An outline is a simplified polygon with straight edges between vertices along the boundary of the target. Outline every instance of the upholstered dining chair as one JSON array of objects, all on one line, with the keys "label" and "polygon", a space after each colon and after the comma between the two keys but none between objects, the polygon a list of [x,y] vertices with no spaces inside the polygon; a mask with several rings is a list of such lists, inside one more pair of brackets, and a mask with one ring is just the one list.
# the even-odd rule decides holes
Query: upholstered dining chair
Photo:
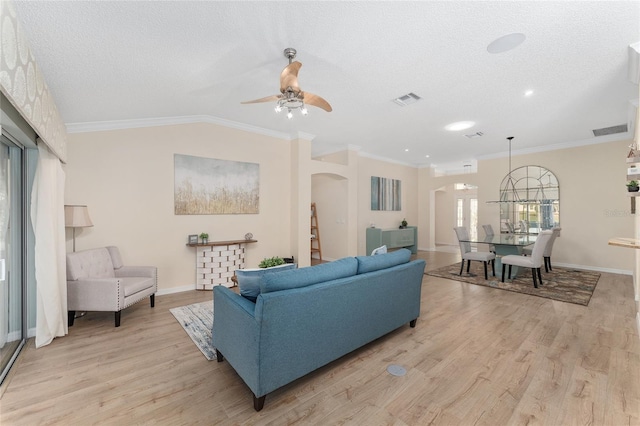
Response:
[{"label": "upholstered dining chair", "polygon": [[471,251],[471,244],[469,241],[469,235],[466,227],[455,227],[454,230],[458,239],[461,252],[462,260],[460,274],[461,276],[464,268],[465,259],[467,262],[467,274],[469,271],[471,261],[481,261],[484,265],[484,272],[485,280],[488,280],[487,263],[491,261],[493,277],[495,274],[495,253],[489,252],[475,252]]},{"label": "upholstered dining chair", "polygon": [[509,265],[509,279],[511,279],[512,266],[531,268],[532,272],[534,288],[538,288],[538,280],[541,286],[543,283],[540,269],[542,265],[544,251],[552,235],[552,231],[547,230],[541,232],[537,237],[533,247],[531,256],[517,255],[509,255],[501,257],[502,269],[502,282],[504,282],[506,265]]},{"label": "upholstered dining chair", "polygon": [[[559,236],[561,229],[560,227],[553,227],[552,230],[552,235],[550,240],[545,248],[543,256],[545,271],[546,272],[552,271],[551,262],[551,256],[555,239]],[[523,254],[528,256],[532,256],[532,247],[525,247],[523,250]]]},{"label": "upholstered dining chair", "polygon": [[[484,231],[486,235],[486,237],[490,238],[494,236],[494,231],[491,224],[486,224],[482,226]],[[495,245],[491,244],[489,246],[489,251],[495,253],[496,253]]]}]

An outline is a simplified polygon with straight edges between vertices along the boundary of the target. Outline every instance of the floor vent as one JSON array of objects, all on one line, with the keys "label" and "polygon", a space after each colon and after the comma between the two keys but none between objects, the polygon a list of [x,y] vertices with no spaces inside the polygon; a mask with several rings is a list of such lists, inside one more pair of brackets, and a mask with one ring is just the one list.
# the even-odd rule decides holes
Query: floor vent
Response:
[{"label": "floor vent", "polygon": [[395,103],[403,107],[414,103],[421,99],[422,98],[413,93],[409,93],[405,95],[404,95],[393,100]]},{"label": "floor vent", "polygon": [[627,132],[628,130],[627,124],[620,124],[622,125],[618,125],[610,127],[592,130],[595,137],[596,136],[601,136],[614,134],[623,133]]}]

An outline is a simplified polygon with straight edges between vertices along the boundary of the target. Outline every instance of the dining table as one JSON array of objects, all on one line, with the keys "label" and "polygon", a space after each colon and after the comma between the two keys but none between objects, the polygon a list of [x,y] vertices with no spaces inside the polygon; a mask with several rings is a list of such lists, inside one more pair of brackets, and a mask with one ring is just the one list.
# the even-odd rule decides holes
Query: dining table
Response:
[{"label": "dining table", "polygon": [[[495,266],[496,274],[501,274],[502,266],[500,259],[504,256],[509,255],[522,255],[522,249],[535,243],[538,234],[528,233],[501,233],[491,236],[477,237],[475,238],[471,237],[466,240],[459,240],[462,242],[468,242],[474,244],[485,244],[494,247],[496,256]],[[511,278],[517,277],[519,267],[513,265],[511,274]]]}]

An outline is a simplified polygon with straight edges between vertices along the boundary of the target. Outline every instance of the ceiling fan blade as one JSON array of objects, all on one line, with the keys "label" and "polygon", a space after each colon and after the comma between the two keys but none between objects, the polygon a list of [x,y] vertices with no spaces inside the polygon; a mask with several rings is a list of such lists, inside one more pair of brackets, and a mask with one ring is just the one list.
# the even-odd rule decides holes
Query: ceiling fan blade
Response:
[{"label": "ceiling fan blade", "polygon": [[326,100],[319,96],[308,92],[304,92],[304,103],[308,105],[316,106],[328,112],[332,112],[332,107]]},{"label": "ceiling fan blade", "polygon": [[263,98],[247,101],[241,102],[241,104],[259,103],[266,102],[276,101],[280,99],[283,95],[272,95]]},{"label": "ceiling fan blade", "polygon": [[289,86],[296,92],[300,91],[297,78],[298,72],[302,65],[299,61],[295,61],[285,67],[281,73],[280,80],[280,90],[283,94]]}]

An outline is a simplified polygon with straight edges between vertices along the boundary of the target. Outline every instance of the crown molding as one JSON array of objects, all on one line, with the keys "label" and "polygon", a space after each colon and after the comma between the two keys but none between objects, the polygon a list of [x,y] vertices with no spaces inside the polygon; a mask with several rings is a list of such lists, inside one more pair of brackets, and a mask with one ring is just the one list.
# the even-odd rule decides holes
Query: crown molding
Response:
[{"label": "crown molding", "polygon": [[[634,136],[629,132],[612,135],[600,136],[589,139],[566,142],[542,146],[512,150],[512,156],[519,155],[523,155],[563,149],[580,147],[585,146],[627,140],[631,140]],[[476,160],[487,160],[508,157],[508,152],[502,152],[500,153],[478,156]]]},{"label": "crown molding", "polygon": [[[191,116],[163,117],[156,118],[138,119],[104,121],[94,122],[66,123],[67,133],[79,133],[105,131],[172,125],[199,123],[208,123],[251,132],[281,139],[289,140],[294,139],[290,134],[234,121],[207,115],[195,115]],[[300,133],[299,135],[315,138],[314,135]]]},{"label": "crown molding", "polygon": [[361,151],[357,153],[359,156],[372,159],[389,163],[397,164],[414,168],[418,168],[419,164],[414,163],[410,163],[379,156],[365,152]]}]

